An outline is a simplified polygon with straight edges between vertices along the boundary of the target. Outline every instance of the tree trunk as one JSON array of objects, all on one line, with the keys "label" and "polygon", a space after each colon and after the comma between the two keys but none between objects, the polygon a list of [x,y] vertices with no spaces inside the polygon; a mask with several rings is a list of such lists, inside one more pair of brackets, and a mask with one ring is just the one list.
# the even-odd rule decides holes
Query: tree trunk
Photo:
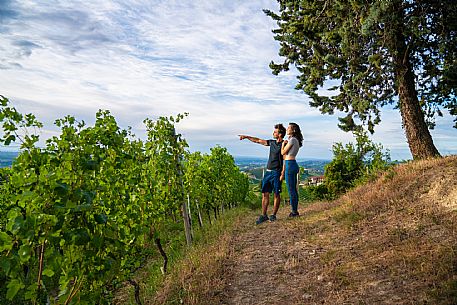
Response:
[{"label": "tree trunk", "polygon": [[401,6],[394,9],[397,15],[396,24],[393,25],[394,32],[391,38],[393,58],[395,67],[395,76],[398,88],[399,102],[399,106],[402,119],[402,123],[406,136],[410,151],[414,159],[420,159],[441,156],[434,144],[430,133],[425,121],[424,114],[420,105],[415,87],[415,79],[410,60],[410,53],[405,41],[405,37],[402,31],[403,25],[403,12]]}]

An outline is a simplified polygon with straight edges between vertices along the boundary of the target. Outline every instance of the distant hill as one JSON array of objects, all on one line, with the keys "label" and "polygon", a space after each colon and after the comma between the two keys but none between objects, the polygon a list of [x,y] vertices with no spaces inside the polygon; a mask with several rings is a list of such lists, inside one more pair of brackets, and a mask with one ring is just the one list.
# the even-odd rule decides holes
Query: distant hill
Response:
[{"label": "distant hill", "polygon": [[[261,173],[261,168],[266,166],[267,160],[266,158],[254,157],[237,156],[234,157],[236,165],[242,170],[248,171],[255,170],[257,176],[260,170]],[[309,159],[311,160],[298,160],[299,166],[306,168],[311,168],[323,171],[325,165],[331,161],[327,160]],[[0,167],[6,167],[11,166],[13,161],[17,156],[19,152],[0,151]]]},{"label": "distant hill", "polygon": [[19,152],[10,152],[0,151],[0,168],[7,167],[11,166],[14,159],[17,157],[18,153]]},{"label": "distant hill", "polygon": [[[244,157],[237,156],[235,159],[235,163],[241,170],[250,174],[257,180],[263,179],[262,178],[263,169],[266,167],[267,162],[267,158],[249,157]],[[305,160],[301,159],[297,160],[300,167],[306,170],[302,175],[301,180],[303,180],[310,176],[316,176],[323,175],[325,166],[330,162],[330,160],[318,159],[311,159]]]}]

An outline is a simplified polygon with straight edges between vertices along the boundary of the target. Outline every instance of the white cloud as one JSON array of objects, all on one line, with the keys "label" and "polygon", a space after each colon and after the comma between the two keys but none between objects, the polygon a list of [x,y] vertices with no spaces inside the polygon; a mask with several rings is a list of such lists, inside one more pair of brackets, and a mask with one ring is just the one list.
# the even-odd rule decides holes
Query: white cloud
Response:
[{"label": "white cloud", "polygon": [[[271,32],[275,22],[261,12],[263,8],[277,9],[276,1],[110,1],[56,1],[44,2],[30,1],[9,2],[8,11],[0,25],[0,94],[7,96],[24,112],[34,112],[46,125],[45,137],[56,131],[51,124],[56,118],[71,114],[91,123],[98,108],[110,109],[123,127],[130,125],[139,136],[144,136],[143,118],[187,112],[191,113],[178,127],[195,150],[207,150],[216,143],[227,146],[232,154],[265,156],[264,148],[254,148],[237,140],[236,133],[248,133],[269,138],[274,123],[295,121],[303,127],[309,151],[303,151],[303,157],[330,157],[329,150],[333,142],[348,141],[353,137],[338,130],[336,117],[323,116],[315,109],[309,108],[306,95],[293,89],[296,81],[293,71],[277,77],[272,75],[267,64],[272,60],[278,60],[277,45]],[[406,144],[395,112],[386,112],[377,133],[388,146],[403,150]]]}]

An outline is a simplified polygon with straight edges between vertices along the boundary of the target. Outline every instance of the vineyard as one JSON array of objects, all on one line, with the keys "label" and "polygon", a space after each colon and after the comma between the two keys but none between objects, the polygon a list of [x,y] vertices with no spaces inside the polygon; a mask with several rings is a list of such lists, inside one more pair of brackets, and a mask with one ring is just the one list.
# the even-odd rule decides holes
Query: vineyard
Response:
[{"label": "vineyard", "polygon": [[189,153],[185,139],[175,132],[175,125],[187,115],[144,120],[148,140],[140,140],[128,129],[121,129],[109,111],[98,111],[93,127],[71,116],[54,121],[61,133],[47,140],[44,147],[38,147],[40,123],[33,114],[23,115],[11,106],[7,98],[1,96],[0,121],[2,125],[1,143],[6,146],[13,142],[21,144],[21,152],[11,167],[2,169],[0,173],[0,304],[80,304],[109,303],[112,283],[131,280],[133,274],[142,264],[147,256],[146,245],[155,244],[163,257],[163,272],[167,270],[167,255],[159,237],[165,221],[182,222],[188,245],[192,243],[192,230],[197,230],[206,218],[210,222],[226,210],[245,202],[249,192],[249,180],[235,165],[233,157],[223,147],[215,146],[208,155],[199,152]]}]

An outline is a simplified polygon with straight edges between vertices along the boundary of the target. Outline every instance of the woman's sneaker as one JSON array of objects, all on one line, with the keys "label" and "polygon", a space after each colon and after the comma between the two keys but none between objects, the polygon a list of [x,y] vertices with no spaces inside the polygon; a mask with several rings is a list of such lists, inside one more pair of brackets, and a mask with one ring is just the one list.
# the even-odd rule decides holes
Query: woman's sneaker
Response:
[{"label": "woman's sneaker", "polygon": [[298,211],[294,211],[290,213],[289,216],[291,218],[299,216],[299,212]]},{"label": "woman's sneaker", "polygon": [[257,225],[269,220],[268,216],[266,215],[261,215],[256,222]]},{"label": "woman's sneaker", "polygon": [[272,216],[271,214],[269,218],[270,222],[273,222],[277,220],[276,215],[272,214]]}]

